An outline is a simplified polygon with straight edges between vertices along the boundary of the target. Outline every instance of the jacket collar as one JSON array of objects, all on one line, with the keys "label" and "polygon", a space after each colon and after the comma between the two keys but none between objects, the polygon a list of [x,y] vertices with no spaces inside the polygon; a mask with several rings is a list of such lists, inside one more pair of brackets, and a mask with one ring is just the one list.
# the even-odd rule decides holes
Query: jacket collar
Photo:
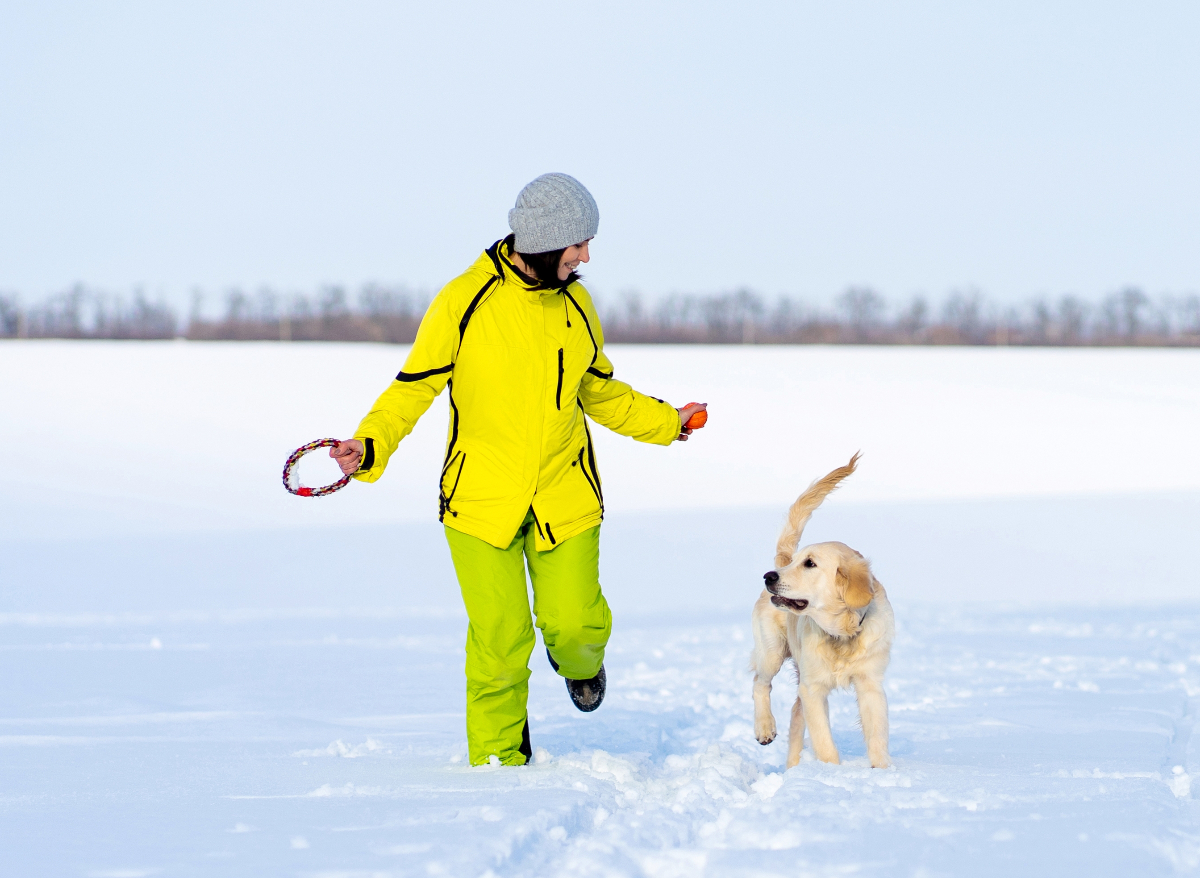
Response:
[{"label": "jacket collar", "polygon": [[546,296],[562,293],[564,288],[547,289],[540,287],[538,281],[520,270],[512,262],[510,249],[505,239],[500,239],[491,245],[477,263],[499,277],[503,283],[512,283],[520,289],[527,292],[534,301]]}]

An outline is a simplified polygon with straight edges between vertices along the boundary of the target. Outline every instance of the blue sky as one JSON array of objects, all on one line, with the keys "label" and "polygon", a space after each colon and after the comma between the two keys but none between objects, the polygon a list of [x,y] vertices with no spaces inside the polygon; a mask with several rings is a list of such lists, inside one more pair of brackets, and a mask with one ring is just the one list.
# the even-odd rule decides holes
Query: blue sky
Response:
[{"label": "blue sky", "polygon": [[1072,291],[1093,299],[1129,282],[1155,293],[1200,289],[1200,3],[600,3],[571,6],[552,3],[39,3],[0,2],[0,288],[34,299],[78,280],[119,290],[139,285],[179,300],[195,285],[216,293],[231,284],[309,289],[321,283],[379,281],[436,289],[506,231],[506,213],[522,184],[546,170],[571,172],[592,189],[602,213],[587,281],[599,294],[713,291],[743,285],[823,302],[850,284],[870,284],[894,300],[973,284],[1001,301]]}]

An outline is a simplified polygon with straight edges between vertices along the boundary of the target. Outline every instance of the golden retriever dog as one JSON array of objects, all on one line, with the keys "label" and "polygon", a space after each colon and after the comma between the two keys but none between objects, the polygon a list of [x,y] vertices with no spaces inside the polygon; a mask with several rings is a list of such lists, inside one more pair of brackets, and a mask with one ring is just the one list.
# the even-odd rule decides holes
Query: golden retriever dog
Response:
[{"label": "golden retriever dog", "polygon": [[858,453],[848,463],[813,483],[792,505],[776,546],[775,569],[764,575],[766,587],[754,605],[752,617],[754,640],[751,668],[754,673],[755,738],[765,746],[776,738],[776,724],[771,707],[772,680],[789,657],[797,670],[798,694],[791,713],[786,767],[799,764],[807,724],[814,753],[821,762],[840,763],[839,754],[831,733],[828,711],[828,694],[834,689],[854,686],[869,761],[874,768],[889,767],[887,698],[882,684],[894,636],[894,615],[886,594],[863,555],[838,541],[797,548],[809,518],[830,492],[856,469]]}]

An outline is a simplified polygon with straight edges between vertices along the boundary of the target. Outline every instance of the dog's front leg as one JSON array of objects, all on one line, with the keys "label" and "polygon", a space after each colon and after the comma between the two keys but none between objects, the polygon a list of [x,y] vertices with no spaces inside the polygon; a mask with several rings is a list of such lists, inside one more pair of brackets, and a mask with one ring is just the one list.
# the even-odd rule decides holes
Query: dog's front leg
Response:
[{"label": "dog's front leg", "polygon": [[756,740],[763,745],[769,744],[776,738],[777,732],[776,722],[771,707],[771,693],[772,689],[771,678],[765,677],[760,673],[755,672],[753,687],[754,711],[754,730]]},{"label": "dog's front leg", "polygon": [[807,723],[814,753],[818,759],[823,762],[840,764],[840,757],[832,736],[828,713],[828,688],[814,685],[800,687],[800,699],[803,704],[803,715]]},{"label": "dog's front leg", "polygon": [[754,729],[756,740],[763,745],[769,744],[776,738],[777,729],[771,706],[772,681],[790,654],[786,637],[786,630],[779,623],[778,614],[769,603],[769,595],[764,591],[755,605],[752,617],[752,628],[755,644],[751,659],[751,667],[754,672],[753,692],[754,708]]},{"label": "dog's front leg", "polygon": [[888,768],[891,764],[888,748],[889,732],[888,710],[886,694],[880,681],[864,676],[857,676],[853,680],[868,757],[873,768]]}]

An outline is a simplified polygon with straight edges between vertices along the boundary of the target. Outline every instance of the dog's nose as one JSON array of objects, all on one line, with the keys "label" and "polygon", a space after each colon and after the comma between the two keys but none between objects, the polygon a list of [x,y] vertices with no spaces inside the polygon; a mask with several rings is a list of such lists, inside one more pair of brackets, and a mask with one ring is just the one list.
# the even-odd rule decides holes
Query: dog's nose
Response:
[{"label": "dog's nose", "polygon": [[763,575],[763,577],[767,591],[774,593],[780,577],[776,571],[772,570]]}]

